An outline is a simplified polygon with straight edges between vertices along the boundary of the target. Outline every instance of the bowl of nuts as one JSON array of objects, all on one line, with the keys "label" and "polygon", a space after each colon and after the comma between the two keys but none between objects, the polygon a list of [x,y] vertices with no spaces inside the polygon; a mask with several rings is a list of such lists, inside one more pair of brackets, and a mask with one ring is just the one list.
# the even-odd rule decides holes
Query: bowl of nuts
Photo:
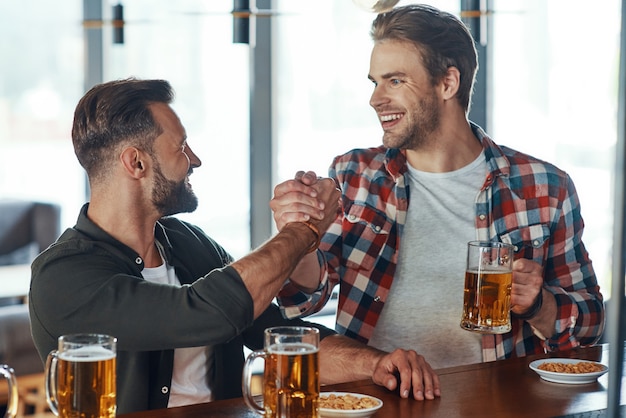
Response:
[{"label": "bowl of nuts", "polygon": [[321,392],[319,400],[319,408],[321,417],[326,418],[365,418],[369,417],[382,407],[383,403],[380,399],[367,395],[355,393],[341,392]]},{"label": "bowl of nuts", "polygon": [[582,384],[591,383],[597,380],[597,378],[608,372],[608,367],[598,362],[578,359],[564,358],[550,358],[532,361],[529,365],[530,369],[534,371],[544,380],[555,383],[574,384]]}]

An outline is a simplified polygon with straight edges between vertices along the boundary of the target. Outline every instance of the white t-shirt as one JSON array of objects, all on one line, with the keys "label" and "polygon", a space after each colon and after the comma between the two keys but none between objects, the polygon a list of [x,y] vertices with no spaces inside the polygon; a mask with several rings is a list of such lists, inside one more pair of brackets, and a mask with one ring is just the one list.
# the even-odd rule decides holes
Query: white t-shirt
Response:
[{"label": "white t-shirt", "polygon": [[385,351],[391,351],[396,348],[413,349],[426,358],[433,368],[451,367],[458,365],[482,362],[481,335],[460,328],[462,309],[467,242],[476,239],[475,224],[475,199],[485,179],[487,168],[483,152],[475,161],[458,170],[445,173],[420,172],[409,165],[409,182],[410,200],[406,224],[402,232],[398,264],[390,292],[369,344]]},{"label": "white t-shirt", "polygon": [[[174,352],[174,363],[168,407],[173,407],[212,401],[213,395],[209,378],[213,373],[208,367],[214,363],[211,359],[213,353],[211,347],[199,347],[177,348]],[[180,282],[175,273],[175,269],[164,262],[161,266],[153,268],[144,268],[142,274],[145,280],[152,282],[180,286]],[[171,319],[175,321],[176,317]]]}]

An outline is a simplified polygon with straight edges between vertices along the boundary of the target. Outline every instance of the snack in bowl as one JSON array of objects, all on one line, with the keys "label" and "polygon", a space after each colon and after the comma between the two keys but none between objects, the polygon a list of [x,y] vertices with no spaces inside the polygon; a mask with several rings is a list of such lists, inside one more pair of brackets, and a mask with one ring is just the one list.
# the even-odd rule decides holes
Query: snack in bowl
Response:
[{"label": "snack in bowl", "polygon": [[363,394],[343,392],[322,392],[319,398],[319,408],[321,417],[326,418],[365,418],[369,417],[382,407],[383,403],[380,399],[367,395]]},{"label": "snack in bowl", "polygon": [[586,361],[582,361],[577,363],[545,362],[538,366],[539,369],[546,371],[558,373],[591,373],[603,371],[603,366],[597,363]]},{"label": "snack in bowl", "polygon": [[368,409],[379,405],[380,401],[377,400],[368,396],[358,397],[348,393],[348,394],[341,395],[331,394],[327,396],[320,396],[320,401],[319,406],[322,408],[332,409],[349,410]]},{"label": "snack in bowl", "polygon": [[528,366],[534,371],[544,380],[555,383],[572,384],[582,384],[595,382],[601,376],[608,372],[608,367],[598,362],[580,359],[562,358],[552,358],[548,359],[543,359],[532,361]]}]

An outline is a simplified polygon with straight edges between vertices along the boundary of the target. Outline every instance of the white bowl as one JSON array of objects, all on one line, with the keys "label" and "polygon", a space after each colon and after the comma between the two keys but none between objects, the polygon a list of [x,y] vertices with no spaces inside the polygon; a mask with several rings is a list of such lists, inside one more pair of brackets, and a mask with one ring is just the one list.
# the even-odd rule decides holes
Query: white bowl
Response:
[{"label": "white bowl", "polygon": [[[597,380],[597,378],[608,372],[608,367],[600,363],[592,361],[580,359],[562,358],[551,358],[547,359],[536,360],[530,363],[529,367],[539,375],[543,379],[550,382],[568,384],[582,384],[591,383]],[[538,368],[540,365],[546,363],[555,363],[574,364],[580,362],[587,362],[596,364],[602,367],[602,370],[596,372],[586,373],[560,373],[542,370]]]},{"label": "white bowl", "polygon": [[367,418],[374,414],[377,410],[381,408],[383,404],[382,400],[369,395],[345,392],[322,392],[319,397],[327,397],[330,395],[340,396],[347,395],[351,395],[358,398],[370,398],[378,402],[378,405],[367,409],[347,410],[324,408],[320,407],[319,411],[322,418]]}]

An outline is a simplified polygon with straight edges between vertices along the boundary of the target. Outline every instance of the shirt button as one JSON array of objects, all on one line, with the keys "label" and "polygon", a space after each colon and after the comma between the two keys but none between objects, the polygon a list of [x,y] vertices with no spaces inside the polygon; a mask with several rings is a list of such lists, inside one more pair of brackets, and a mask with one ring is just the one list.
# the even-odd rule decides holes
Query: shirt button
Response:
[{"label": "shirt button", "polygon": [[486,215],[484,214],[480,214],[479,217],[480,220],[483,221],[486,219]]},{"label": "shirt button", "polygon": [[377,226],[374,227],[374,231],[378,233],[379,232],[380,232],[382,228],[381,227],[377,225]]},{"label": "shirt button", "polygon": [[167,386],[163,386],[161,389],[161,391],[163,394],[167,394],[169,392],[169,388]]},{"label": "shirt button", "polygon": [[539,246],[539,240],[535,240],[534,239],[533,244],[535,247]]},{"label": "shirt button", "polygon": [[136,265],[137,264],[141,264],[142,262],[142,261],[141,257],[137,257],[135,260]]},{"label": "shirt button", "polygon": [[380,296],[374,296],[376,297],[372,300],[375,302],[380,302],[381,299]]},{"label": "shirt button", "polygon": [[356,216],[352,214],[351,213],[348,217],[349,220],[354,221],[356,218]]}]

